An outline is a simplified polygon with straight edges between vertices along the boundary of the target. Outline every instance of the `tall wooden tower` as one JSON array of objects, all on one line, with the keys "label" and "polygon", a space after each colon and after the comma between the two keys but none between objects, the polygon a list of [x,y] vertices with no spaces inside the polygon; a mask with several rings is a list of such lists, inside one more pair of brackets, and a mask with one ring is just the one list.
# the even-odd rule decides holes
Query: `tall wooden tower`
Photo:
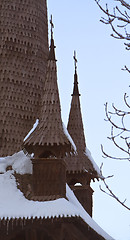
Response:
[{"label": "tall wooden tower", "polygon": [[[91,189],[90,184],[91,180],[99,177],[99,172],[101,172],[96,170],[95,168],[95,164],[96,165],[92,159],[86,146],[82,116],[80,104],[80,96],[78,86],[77,62],[76,55],[76,54],[74,54],[75,67],[74,80],[74,85],[71,104],[70,112],[69,117],[67,129],[75,144],[77,148],[77,153],[76,155],[72,155],[66,158],[67,170],[67,182],[77,197],[88,213],[92,216],[92,208],[93,204],[92,199],[93,190]],[[80,187],[79,185],[77,186],[80,182]]]},{"label": "tall wooden tower", "polygon": [[59,95],[57,80],[57,68],[55,54],[55,48],[52,29],[51,30],[51,41],[49,54],[45,81],[44,88],[44,92],[42,100],[41,112],[38,125],[35,130],[31,133],[25,141],[24,146],[28,153],[34,153],[34,158],[32,159],[33,167],[33,193],[32,200],[52,200],[66,196],[66,165],[64,161],[65,154],[73,154],[74,150],[72,145],[65,133],[62,121],[61,115],[61,111]]},{"label": "tall wooden tower", "polygon": [[48,51],[48,35],[47,12],[46,0],[6,0],[2,0],[0,3],[0,156],[10,155],[20,150],[23,140],[35,121],[36,116],[38,116],[41,97],[43,90],[44,79],[47,61]]}]

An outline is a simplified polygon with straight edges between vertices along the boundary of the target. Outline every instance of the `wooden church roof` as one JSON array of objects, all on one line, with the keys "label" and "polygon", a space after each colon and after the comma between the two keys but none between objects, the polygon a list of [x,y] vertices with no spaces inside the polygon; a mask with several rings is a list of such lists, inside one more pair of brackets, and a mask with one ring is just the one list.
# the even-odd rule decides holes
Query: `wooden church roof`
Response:
[{"label": "wooden church roof", "polygon": [[55,54],[55,46],[54,44],[53,33],[51,37],[51,42],[48,61],[47,66],[46,76],[43,94],[42,102],[41,113],[38,126],[37,127],[33,133],[25,140],[24,145],[25,149],[29,152],[34,152],[35,154],[35,148],[37,152],[39,147],[42,148],[42,153],[51,149],[53,155],[57,157],[57,156],[60,157],[65,156],[66,153],[69,153],[74,150],[70,142],[65,133],[61,117],[61,111],[59,95],[57,81],[57,70]]},{"label": "wooden church roof", "polygon": [[[51,220],[51,224],[54,228],[54,221],[63,221],[64,219],[68,220],[72,227],[72,218],[78,220],[76,228],[78,229],[78,225],[80,224],[80,219],[82,220],[82,224],[85,224],[86,229],[88,225],[89,231],[91,230],[96,233],[97,233],[95,237],[96,238],[92,238],[93,234],[91,233],[90,239],[99,239],[97,240],[108,239],[113,240],[113,238],[108,235],[88,214],[81,205],[75,196],[72,190],[66,184],[67,199],[63,198],[51,201],[37,202],[39,201],[31,201],[25,198],[21,191],[19,190],[14,176],[13,171],[7,171],[3,169],[3,163],[6,167],[8,162],[12,159],[12,169],[15,169],[16,172],[21,174],[26,172],[29,167],[31,172],[31,168],[28,165],[28,161],[29,161],[28,157],[24,155],[25,154],[21,152],[16,154],[11,157],[0,159],[0,217],[1,231],[0,238],[1,240],[5,239],[7,240],[12,239],[9,234],[14,230],[17,235],[17,231],[21,232],[24,226],[28,226],[33,227],[32,223],[37,223],[37,226],[41,227],[43,223],[50,219]],[[22,166],[23,158],[27,158]],[[87,238],[89,234],[85,233]],[[5,232],[2,230],[5,229]]]},{"label": "wooden church roof", "polygon": [[72,95],[71,108],[70,110],[68,124],[67,129],[73,140],[75,144],[77,149],[77,153],[76,155],[72,155],[66,158],[67,167],[67,171],[69,172],[73,171],[71,172],[87,171],[97,176],[100,174],[100,171],[98,167],[94,162],[89,151],[86,147],[85,137],[84,133],[84,129],[83,125],[81,109],[80,102],[79,96],[80,97],[78,85],[77,65],[77,61],[76,56],[74,56],[75,64],[74,83],[73,93]]}]

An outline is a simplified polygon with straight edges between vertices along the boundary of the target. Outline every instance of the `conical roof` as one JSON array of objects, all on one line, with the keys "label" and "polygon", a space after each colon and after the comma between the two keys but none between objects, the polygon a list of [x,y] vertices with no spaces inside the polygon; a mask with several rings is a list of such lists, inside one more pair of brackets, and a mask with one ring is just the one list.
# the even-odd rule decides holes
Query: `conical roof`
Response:
[{"label": "conical roof", "polygon": [[53,37],[51,37],[51,43],[47,67],[46,76],[43,95],[41,111],[41,114],[38,125],[34,132],[28,137],[24,143],[25,149],[29,152],[34,152],[37,156],[37,151],[40,157],[48,157],[48,153],[50,156],[50,151],[53,156],[59,157],[63,157],[66,153],[70,153],[73,149],[71,144],[65,133],[61,117],[61,111],[59,95],[57,81],[57,69],[55,55],[55,49]]},{"label": "conical roof", "polygon": [[67,129],[73,140],[76,146],[77,150],[77,155],[68,156],[66,159],[67,167],[67,171],[70,172],[88,171],[93,174],[96,175],[97,175],[97,171],[95,168],[99,169],[93,161],[89,151],[87,150],[86,145],[82,117],[80,102],[79,95],[80,97],[78,86],[78,80],[76,60],[75,56],[74,55],[75,63],[74,83],[74,85],[72,97],[71,106],[69,116],[68,124]]}]

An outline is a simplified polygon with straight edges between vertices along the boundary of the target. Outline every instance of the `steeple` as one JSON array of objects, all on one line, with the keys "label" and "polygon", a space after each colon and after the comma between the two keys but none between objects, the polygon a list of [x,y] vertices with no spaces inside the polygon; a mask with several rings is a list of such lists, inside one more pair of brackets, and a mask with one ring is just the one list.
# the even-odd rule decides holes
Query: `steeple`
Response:
[{"label": "steeple", "polygon": [[77,62],[76,53],[74,50],[74,64],[75,68],[74,79],[74,85],[72,97],[71,106],[69,116],[68,124],[67,129],[73,140],[76,146],[78,155],[73,156],[69,157],[66,159],[67,164],[67,168],[68,172],[79,172],[86,171],[86,170],[95,176],[98,175],[98,174],[95,168],[96,164],[93,164],[92,160],[88,153],[88,150],[86,153],[86,145],[82,117],[80,102],[80,96],[78,86],[78,81],[77,66]]},{"label": "steeple", "polygon": [[64,157],[66,153],[70,153],[73,149],[71,144],[64,131],[64,130],[61,117],[61,111],[59,95],[57,81],[57,70],[55,54],[55,48],[53,36],[53,28],[54,26],[52,22],[52,15],[50,20],[51,26],[51,41],[49,54],[47,66],[46,77],[44,87],[42,102],[41,113],[38,126],[37,127],[33,133],[28,137],[24,144],[24,145],[28,152],[32,152],[38,157],[48,157],[50,153],[52,155],[50,156],[60,157]]},{"label": "steeple", "polygon": [[67,136],[64,129],[61,117],[61,111],[59,95],[57,81],[57,70],[55,54],[55,48],[53,36],[53,29],[52,16],[51,19],[51,42],[49,54],[45,81],[42,102],[41,113],[38,126],[36,128],[29,136],[25,141],[24,144],[25,149],[30,153],[34,153],[34,158],[32,159],[33,167],[33,191],[34,191],[32,199],[41,201],[46,200],[51,200],[63,197],[66,197],[66,165],[64,159],[65,155],[73,152],[73,148],[68,137]]},{"label": "steeple", "polygon": [[78,152],[83,154],[85,151],[86,146],[84,132],[83,124],[82,119],[81,109],[80,105],[80,101],[79,96],[80,96],[78,86],[78,81],[77,66],[77,62],[76,53],[74,50],[74,63],[75,67],[74,80],[74,85],[72,97],[71,106],[69,117],[69,119],[67,129],[69,133],[74,141],[76,145],[77,149]]},{"label": "steeple", "polygon": [[[70,111],[68,124],[67,129],[73,140],[76,146],[77,150],[77,154],[75,155],[68,156],[65,160],[67,165],[67,182],[77,197],[88,213],[92,216],[92,197],[93,191],[90,186],[91,179],[98,178],[98,173],[96,169],[95,168],[96,165],[93,160],[90,153],[89,152],[86,148],[86,145],[84,131],[82,117],[79,97],[80,97],[78,86],[77,62],[76,54],[74,51],[74,62],[75,66],[74,81],[74,87],[72,96],[71,107]],[[80,186],[76,186],[77,183],[80,183]]]}]

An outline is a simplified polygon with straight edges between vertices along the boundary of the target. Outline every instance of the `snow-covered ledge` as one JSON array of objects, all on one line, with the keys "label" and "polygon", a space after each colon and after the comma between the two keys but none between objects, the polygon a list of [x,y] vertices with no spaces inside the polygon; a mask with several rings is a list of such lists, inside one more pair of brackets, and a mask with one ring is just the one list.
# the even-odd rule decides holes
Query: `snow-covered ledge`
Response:
[{"label": "snow-covered ledge", "polygon": [[28,200],[24,197],[21,191],[17,188],[16,181],[15,177],[13,175],[13,171],[8,171],[5,173],[0,175],[0,220],[9,218],[8,219],[8,220],[12,218],[15,219],[21,218],[22,219],[41,218],[57,218],[61,217],[65,218],[72,217],[80,217],[94,230],[100,235],[104,237],[107,240],[113,240],[113,238],[106,233],[89,215],[84,209],[77,199],[74,194],[71,190],[66,184],[66,187],[67,199],[63,198],[57,199],[57,200],[41,202],[36,201]]}]

